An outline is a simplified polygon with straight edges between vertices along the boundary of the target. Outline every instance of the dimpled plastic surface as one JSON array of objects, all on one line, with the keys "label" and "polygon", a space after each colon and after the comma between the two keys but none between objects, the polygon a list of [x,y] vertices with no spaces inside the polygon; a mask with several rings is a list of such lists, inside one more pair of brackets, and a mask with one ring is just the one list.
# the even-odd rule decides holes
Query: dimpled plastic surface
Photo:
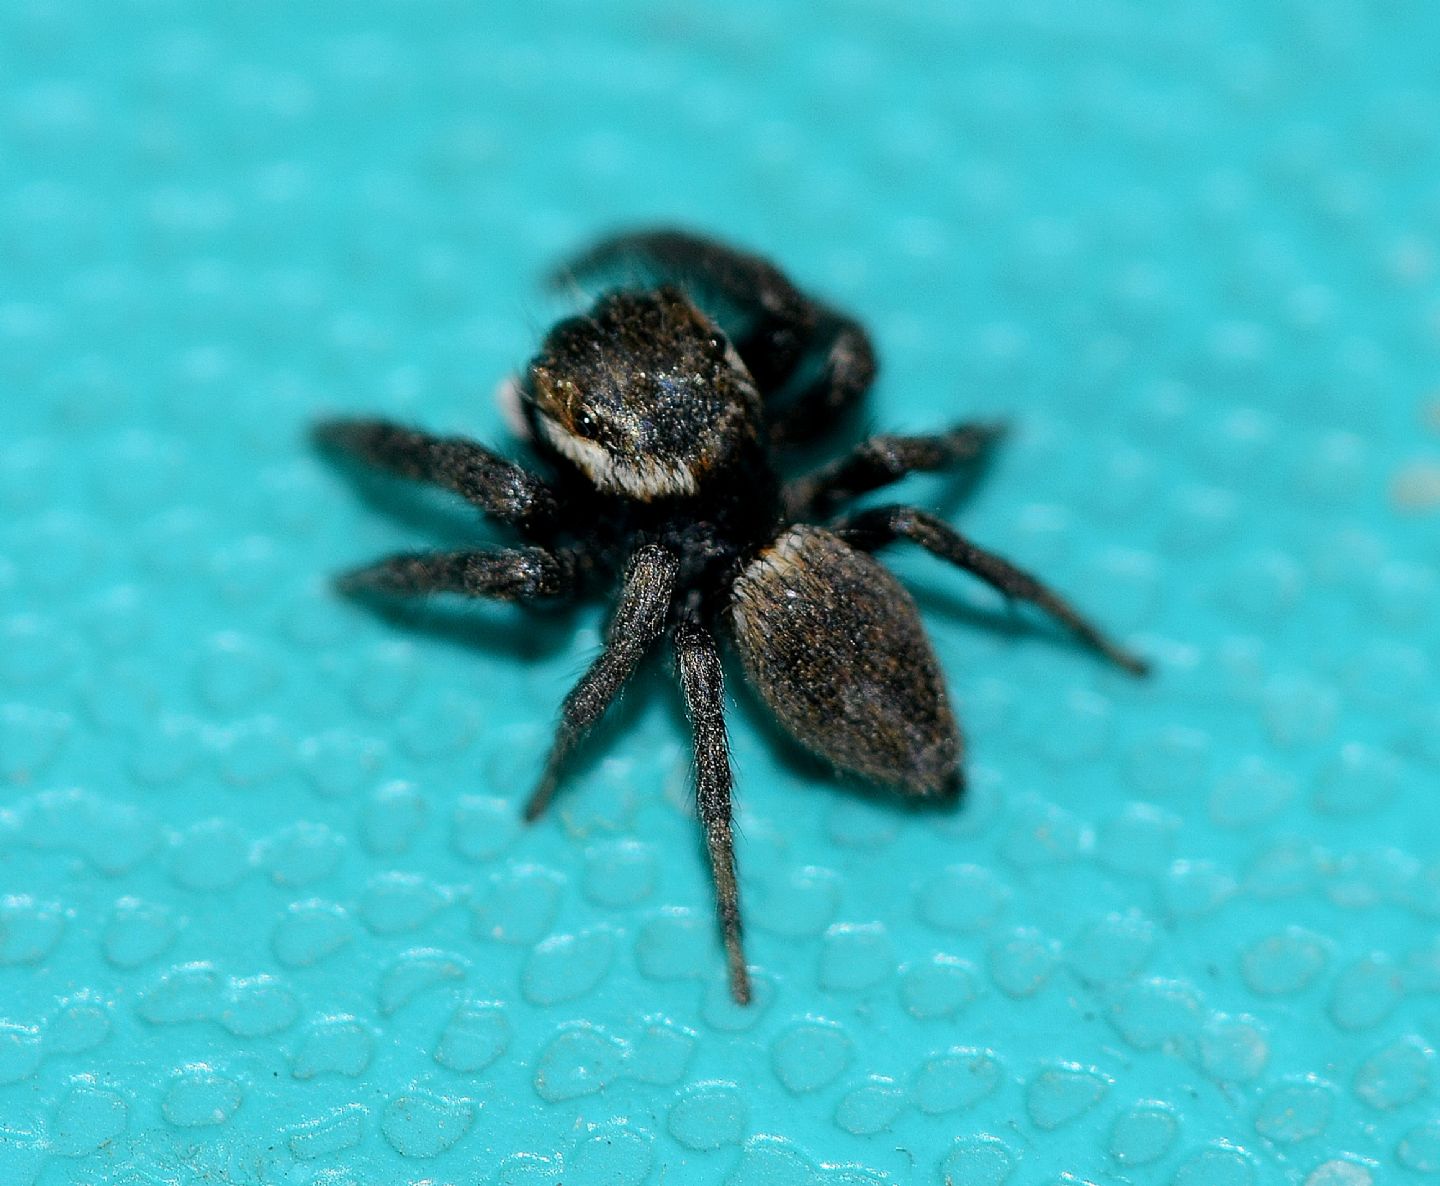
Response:
[{"label": "dimpled plastic surface", "polygon": [[[1440,144],[1435,7],[1421,0],[951,3],[701,4],[9,0],[0,13],[0,1183],[10,1184],[655,1184],[1367,1186],[1440,1174],[1440,845],[1437,560],[1440,550]],[[603,615],[437,605],[395,623],[337,601],[325,575],[389,550],[487,537],[464,509],[325,466],[303,440],[318,414],[362,411],[502,440],[493,391],[555,314],[536,276],[603,228],[659,219],[707,227],[767,252],[874,328],[885,362],[872,422],[898,431],[1004,414],[1014,432],[980,490],[964,499],[933,477],[901,488],[1052,580],[1158,662],[1152,681],[1129,681],[937,562],[896,551],[895,568],[918,592],[970,737],[971,794],[958,812],[914,813],[841,787],[793,750],[732,684],[742,880],[758,1003],[730,1004],[688,785],[687,730],[666,678],[642,680],[542,824],[517,821],[562,695],[594,649]]]}]

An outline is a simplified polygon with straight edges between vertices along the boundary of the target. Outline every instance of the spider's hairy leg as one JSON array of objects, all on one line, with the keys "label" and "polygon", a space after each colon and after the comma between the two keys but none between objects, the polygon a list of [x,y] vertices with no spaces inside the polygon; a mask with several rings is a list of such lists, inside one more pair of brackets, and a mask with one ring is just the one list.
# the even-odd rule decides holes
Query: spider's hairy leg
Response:
[{"label": "spider's hairy leg", "polygon": [[679,564],[670,552],[654,544],[642,546],[632,557],[624,577],[616,610],[608,630],[604,649],[565,699],[560,723],[542,775],[524,810],[525,819],[532,822],[544,812],[555,792],[563,764],[616,697],[666,624]]},{"label": "spider's hairy leg", "polygon": [[582,568],[571,551],[551,551],[536,547],[521,548],[474,551],[401,553],[340,575],[335,582],[340,592],[349,595],[420,595],[430,593],[457,593],[465,596],[517,601],[563,596],[577,591]]},{"label": "spider's hairy leg", "polygon": [[860,401],[873,381],[878,365],[868,333],[854,319],[807,296],[779,269],[760,256],[693,233],[668,227],[625,233],[603,240],[556,270],[551,281],[585,280],[623,269],[645,273],[653,282],[678,284],[716,300],[734,315],[718,317],[767,400],[788,386],[809,359],[817,362],[816,375],[787,397],[771,421],[772,439],[781,445],[805,442],[825,433],[835,418]]},{"label": "spider's hairy leg", "polygon": [[738,1004],[747,1004],[751,998],[751,988],[742,945],[742,931],[731,822],[732,779],[725,722],[723,674],[715,640],[702,626],[686,622],[677,628],[674,641],[681,686],[692,728],[696,778],[696,797],[714,878],[718,911],[729,967],[731,994]]},{"label": "spider's hairy leg", "polygon": [[939,518],[911,506],[889,505],[860,511],[835,522],[830,529],[855,547],[870,552],[900,539],[912,541],[936,556],[970,572],[1006,596],[1033,604],[1060,623],[1082,642],[1131,674],[1144,675],[1150,669],[1146,661],[1111,641],[1057,593],[1047,587],[1040,580],[992,552],[980,548]]},{"label": "spider's hairy leg", "polygon": [[394,475],[432,484],[458,494],[496,519],[526,532],[545,528],[555,520],[558,510],[555,494],[541,478],[466,438],[436,436],[386,421],[366,419],[337,419],[320,422],[313,429],[314,440],[320,445],[357,458]]},{"label": "spider's hairy leg", "polygon": [[848,454],[827,465],[788,484],[784,493],[785,506],[791,518],[826,517],[848,500],[893,483],[913,472],[931,472],[982,460],[994,443],[1006,432],[1003,423],[961,423],[942,433],[919,435],[878,435],[864,440]]},{"label": "spider's hairy leg", "polygon": [[825,434],[841,418],[860,403],[872,385],[878,370],[878,359],[868,333],[861,324],[849,316],[830,307],[817,304],[815,327],[810,337],[808,353],[819,357],[819,373],[784,401],[770,419],[770,437],[773,444],[781,448],[810,442]]}]

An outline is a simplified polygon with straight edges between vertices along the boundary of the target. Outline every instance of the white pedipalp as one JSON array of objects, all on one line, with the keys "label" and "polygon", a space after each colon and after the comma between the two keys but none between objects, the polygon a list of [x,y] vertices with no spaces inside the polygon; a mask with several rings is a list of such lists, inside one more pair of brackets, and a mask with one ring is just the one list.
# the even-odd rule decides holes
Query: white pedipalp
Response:
[{"label": "white pedipalp", "polygon": [[518,374],[512,374],[501,380],[494,392],[493,398],[505,423],[520,440],[530,441],[533,436],[523,408],[524,399],[522,381]]}]

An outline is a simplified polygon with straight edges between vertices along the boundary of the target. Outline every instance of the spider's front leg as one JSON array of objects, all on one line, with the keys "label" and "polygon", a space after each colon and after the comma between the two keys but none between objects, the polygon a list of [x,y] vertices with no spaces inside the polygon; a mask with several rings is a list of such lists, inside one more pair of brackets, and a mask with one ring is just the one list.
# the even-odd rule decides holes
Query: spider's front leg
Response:
[{"label": "spider's front leg", "polygon": [[846,501],[893,483],[914,472],[931,472],[983,460],[991,446],[1005,433],[1002,423],[963,423],[943,433],[912,436],[880,435],[868,438],[843,457],[788,484],[783,494],[788,517],[797,520],[826,517]]},{"label": "spider's front leg", "polygon": [[[857,404],[872,384],[879,363],[868,335],[859,322],[803,293],[784,273],[763,258],[700,235],[673,229],[657,229],[623,234],[602,241],[557,270],[552,280],[588,279],[623,269],[644,272],[653,282],[678,284],[717,299],[734,312],[738,324],[725,329],[767,401],[786,388],[784,404],[769,418],[772,441],[781,446],[806,442],[823,434],[841,414]],[[818,365],[814,376],[790,393],[791,382],[812,358]]]},{"label": "spider's front leg", "polygon": [[604,649],[565,699],[560,724],[541,777],[524,810],[525,819],[532,822],[543,813],[555,793],[563,764],[621,691],[666,623],[679,567],[676,557],[659,545],[644,545],[633,554],[622,583],[619,600],[607,633]]},{"label": "spider's front leg", "polygon": [[578,592],[584,570],[579,555],[569,550],[552,551],[537,547],[520,548],[476,551],[401,553],[343,574],[335,580],[339,591],[348,595],[375,594],[409,596],[433,593],[454,593],[471,597],[516,601],[560,597]]},{"label": "spider's front leg", "polygon": [[352,456],[395,475],[435,485],[460,495],[495,519],[511,525],[524,534],[543,532],[557,517],[558,505],[553,491],[539,477],[466,438],[436,436],[386,421],[363,419],[339,419],[320,422],[312,432],[320,445]]},{"label": "spider's front leg", "polygon": [[696,779],[696,797],[714,878],[719,918],[728,961],[731,993],[736,1002],[743,1005],[751,1000],[751,988],[742,945],[742,930],[731,821],[732,779],[724,714],[724,689],[721,663],[713,636],[700,625],[686,622],[677,628],[674,642],[680,681],[692,729]]},{"label": "spider's front leg", "polygon": [[1110,640],[1066,601],[1037,578],[994,553],[982,549],[939,518],[913,507],[893,505],[863,510],[832,523],[831,530],[854,547],[869,552],[901,539],[912,541],[938,557],[968,571],[1008,597],[1032,603],[1068,629],[1078,639],[1134,676],[1148,674],[1149,663]]}]

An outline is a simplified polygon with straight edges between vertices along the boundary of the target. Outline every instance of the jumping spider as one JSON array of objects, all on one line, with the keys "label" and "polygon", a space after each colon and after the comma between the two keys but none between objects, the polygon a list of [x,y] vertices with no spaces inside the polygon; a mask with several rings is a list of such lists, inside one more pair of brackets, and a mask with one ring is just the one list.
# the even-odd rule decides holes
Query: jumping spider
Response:
[{"label": "jumping spider", "polygon": [[398,475],[451,489],[521,538],[523,547],[396,555],[341,577],[344,592],[401,595],[440,592],[508,600],[570,599],[614,589],[615,606],[602,651],[565,700],[557,735],[523,815],[533,821],[548,807],[567,760],[661,636],[669,637],[693,734],[697,804],[712,865],[733,998],[749,1001],[731,826],[731,777],[717,636],[729,638],[750,681],[791,736],[834,766],[917,799],[952,799],[962,790],[961,740],[937,662],[909,593],[870,555],[894,541],[909,540],[1013,598],[1037,605],[1104,657],[1138,675],[1145,662],[1115,645],[1045,585],[919,508],[886,504],[832,517],[847,502],[915,471],[939,471],[979,459],[999,430],[970,422],[930,436],[873,436],[828,465],[790,482],[781,481],[776,464],[791,448],[819,437],[865,396],[878,367],[869,337],[856,321],[804,294],[763,258],[691,234],[656,229],[604,240],[557,272],[557,280],[643,275],[648,283],[609,291],[585,315],[560,321],[512,390],[545,477],[466,439],[434,436],[377,420],[334,420],[317,426],[319,441]]}]

